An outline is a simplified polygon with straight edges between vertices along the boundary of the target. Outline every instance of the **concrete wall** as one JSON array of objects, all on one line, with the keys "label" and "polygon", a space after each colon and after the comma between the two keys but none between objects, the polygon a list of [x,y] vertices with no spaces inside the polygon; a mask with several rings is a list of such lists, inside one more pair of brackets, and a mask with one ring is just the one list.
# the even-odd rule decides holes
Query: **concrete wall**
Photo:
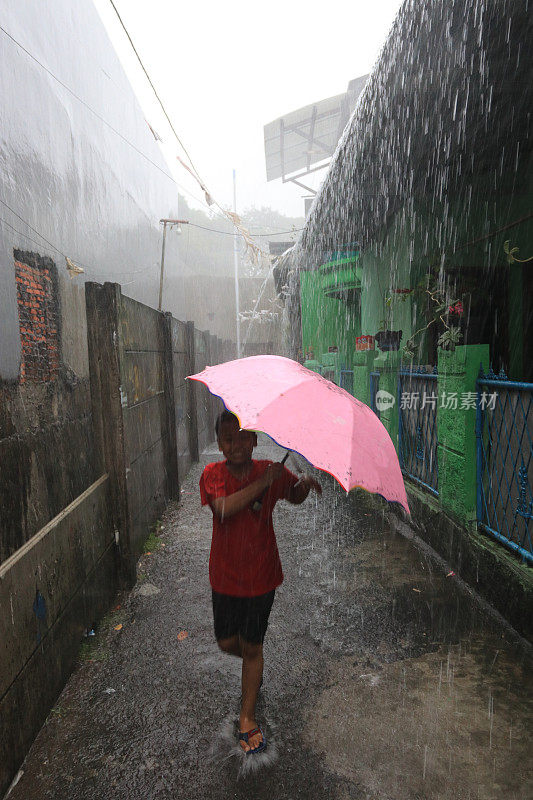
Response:
[{"label": "concrete wall", "polygon": [[[63,315],[64,351],[68,365],[81,377],[87,377],[87,359],[77,357],[86,350],[84,308],[79,288],[87,280],[113,280],[127,284],[126,294],[156,305],[161,247],[160,218],[178,216],[178,190],[92,2],[5,0],[2,4],[2,26],[9,35],[0,30],[0,248],[0,377],[13,380],[19,375],[20,341],[13,249],[30,250],[52,258],[58,266],[61,298],[78,294],[79,308]],[[63,253],[86,270],[70,281]],[[167,265],[169,275],[177,269],[176,255],[169,251]]]},{"label": "concrete wall", "polygon": [[167,434],[166,403],[164,388],[164,348],[162,326],[162,315],[156,310],[123,296],[120,303],[119,318],[121,365],[121,398],[124,432],[125,465],[131,540],[135,553],[141,552],[149,525],[160,515],[168,500],[165,454],[165,439]]},{"label": "concrete wall", "polygon": [[180,468],[187,469],[191,461],[198,461],[198,454],[214,437],[214,403],[206,388],[192,381],[185,381],[185,376],[201,370],[209,363],[215,363],[210,350],[219,357],[226,348],[204,332],[197,331],[192,322],[182,323],[165,314],[122,295],[119,285],[108,283],[103,285],[91,283],[86,286],[89,353],[93,421],[101,468],[109,472],[111,479],[115,527],[119,535],[120,560],[123,567],[123,580],[128,584],[135,579],[135,565],[151,524],[155,521],[170,498],[178,496]]},{"label": "concrete wall", "polygon": [[[204,449],[209,441],[211,441],[214,437],[213,427],[210,423],[210,395],[206,387],[202,384],[198,384],[196,388],[196,403],[198,434],[198,446],[200,451]],[[209,362],[208,341],[205,333],[200,331],[195,331],[195,372],[201,372]]]},{"label": "concrete wall", "polygon": [[[170,498],[179,496],[179,478],[198,457],[198,449],[214,439],[213,420],[220,403],[213,402],[206,388],[184,377],[224,357],[230,345],[195,329],[193,322],[183,323],[123,295],[118,284],[86,284],[86,307],[88,342],[87,355],[90,380],[54,376],[54,380],[21,379],[17,385],[2,385],[2,423],[0,492],[6,524],[1,537],[3,560],[0,564],[0,794],[5,791],[74,665],[84,632],[107,610],[118,586],[131,586],[136,579],[136,563],[151,528]],[[50,358],[44,357],[31,366],[49,377]],[[30,346],[25,354],[29,365],[34,354]],[[100,476],[96,481],[88,479],[93,472]],[[22,425],[19,433],[8,426]]]},{"label": "concrete wall", "polygon": [[[89,486],[96,478],[89,381],[87,371],[87,342],[83,347],[76,336],[71,336],[71,327],[82,306],[85,317],[84,292],[75,287],[59,293],[55,263],[49,259],[40,259],[31,253],[16,251],[18,285],[16,295],[21,311],[29,317],[21,326],[19,341],[24,341],[24,353],[21,363],[21,373],[18,381],[0,380],[0,501],[2,516],[0,527],[0,564]],[[12,271],[15,275],[15,261],[12,256]],[[39,286],[48,287],[44,292]]]},{"label": "concrete wall", "polygon": [[111,521],[108,475],[103,475],[29,541],[0,566],[0,740],[0,796],[4,793],[63,687],[75,663],[83,633],[108,608],[116,589],[113,527]]},{"label": "concrete wall", "polygon": [[185,323],[172,318],[171,324],[172,340],[172,353],[175,411],[176,436],[178,459],[178,474],[186,474],[192,461],[189,446],[189,434],[187,416],[187,383],[185,379],[189,371],[187,328]]}]

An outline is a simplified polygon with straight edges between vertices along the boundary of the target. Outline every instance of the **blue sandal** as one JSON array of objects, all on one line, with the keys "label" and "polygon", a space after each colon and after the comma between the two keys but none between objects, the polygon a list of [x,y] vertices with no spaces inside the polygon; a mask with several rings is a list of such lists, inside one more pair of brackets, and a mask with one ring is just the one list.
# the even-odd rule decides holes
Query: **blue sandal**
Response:
[{"label": "blue sandal", "polygon": [[248,743],[249,738],[259,733],[261,733],[263,740],[258,746],[245,752],[246,755],[254,755],[259,753],[265,750],[267,745],[266,738],[264,733],[261,727],[259,726],[247,732],[239,732],[239,741],[243,741],[246,743]]}]

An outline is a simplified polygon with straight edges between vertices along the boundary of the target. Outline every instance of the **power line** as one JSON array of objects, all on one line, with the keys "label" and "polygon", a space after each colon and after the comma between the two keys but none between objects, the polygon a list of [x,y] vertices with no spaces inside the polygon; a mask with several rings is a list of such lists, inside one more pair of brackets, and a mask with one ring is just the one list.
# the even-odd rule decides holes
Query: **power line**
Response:
[{"label": "power line", "polygon": [[194,199],[209,209],[209,205],[203,200],[197,197],[191,192],[176,181],[174,177],[154,161],[121,133],[85,101],[80,97],[66,84],[56,75],[40,61],[4,28],[0,24],[0,30],[6,36],[30,58],[71,95],[95,116],[105,125],[149,163],[169,179],[183,192],[190,195]]},{"label": "power line", "polygon": [[[303,230],[303,229],[297,229],[286,231],[280,231],[269,233],[256,234],[252,233],[250,235],[254,237],[266,237],[278,235],[285,235],[299,232]],[[225,235],[231,236],[235,236],[235,232],[229,232],[211,228],[199,225],[195,223],[189,222],[189,225],[203,230]]]},{"label": "power line", "polygon": [[[0,31],[28,56],[33,61],[99,120],[143,158],[174,183],[178,188],[209,209],[209,205],[177,182],[174,177],[154,161],[121,133],[77,94],[8,32],[4,27],[0,25]],[[199,175],[186,149],[178,135],[150,78],[114,3],[110,1],[140,64],[179,144],[185,152],[198,179]],[[67,259],[67,255],[45,238],[40,232],[35,229],[6,203],[0,200],[9,210],[38,236],[53,250]],[[224,235],[235,236],[234,232],[223,231],[192,223],[188,223],[197,228]],[[277,235],[285,235],[298,232],[304,229],[298,229],[291,231],[280,231],[269,234],[252,234],[255,238]],[[40,246],[40,244],[30,237],[17,230],[3,219],[2,221],[18,234]],[[139,270],[129,270],[118,274],[134,274],[146,272],[149,268]],[[92,272],[92,268],[80,263],[80,266]],[[214,212],[219,216],[224,217],[218,212]],[[105,274],[103,271],[96,274]]]},{"label": "power line", "polygon": [[92,113],[104,124],[145,159],[176,184],[176,182],[174,178],[122,134],[81,98],[66,84],[41,62],[19,42],[0,25],[0,30],[48,74],[85,107]]},{"label": "power line", "polygon": [[113,0],[109,0],[128,39],[142,69],[157,99],[174,135],[187,157],[198,179],[199,175],[188,152],[177,133],[163,104],[151,79],[144,65],[128,31],[118,11]]},{"label": "power line", "polygon": [[[27,226],[34,233],[38,236],[54,251],[66,259],[68,258],[66,254],[52,243],[21,216],[4,201],[0,197],[0,202],[16,217]],[[21,232],[8,222],[0,217],[0,221],[16,233],[21,236],[32,242],[39,247],[42,247],[42,243],[38,242],[28,235]],[[72,259],[76,265],[88,271],[88,274],[101,275],[108,275],[110,271],[97,270],[78,261],[76,259]],[[156,268],[151,266],[136,270],[114,270],[115,274],[140,274]]]},{"label": "power line", "polygon": [[[29,241],[33,242],[37,247],[42,247],[42,242],[39,242],[26,234],[23,233],[17,229],[1,217],[0,218],[0,222],[8,227],[17,234],[21,236]],[[51,248],[55,250],[57,248]],[[58,252],[60,251],[55,251]]]},{"label": "power line", "polygon": [[[66,255],[41,234],[41,233],[34,228],[22,217],[3,200],[0,197],[0,202],[16,217],[30,228],[31,231],[37,235],[53,250],[61,255],[66,258]],[[33,241],[37,244],[31,237],[26,237]],[[9,227],[13,227],[6,222],[5,224],[9,225]]]},{"label": "power line", "polygon": [[216,204],[224,216],[231,221],[244,241],[247,252],[252,253],[252,257],[257,258],[260,252],[262,256],[266,255],[254,242],[251,235],[243,225],[241,220],[236,213],[236,208],[233,213],[224,208],[212,198],[194,165],[191,158],[178,135],[147,71],[134,45],[131,37],[113,1],[109,0],[112,6],[128,39],[148,81],[179,144],[185,153],[191,166],[189,167],[178,155],[177,158],[182,165],[197,181],[205,196],[208,206]]}]

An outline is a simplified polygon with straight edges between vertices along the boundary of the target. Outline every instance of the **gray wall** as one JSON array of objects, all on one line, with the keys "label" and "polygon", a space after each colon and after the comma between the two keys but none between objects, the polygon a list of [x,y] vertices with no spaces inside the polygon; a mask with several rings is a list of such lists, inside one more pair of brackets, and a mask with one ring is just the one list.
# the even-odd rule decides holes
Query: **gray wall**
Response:
[{"label": "gray wall", "polygon": [[[135,281],[124,288],[131,297],[141,297],[139,279],[143,277],[142,300],[153,305],[157,304],[158,274],[161,245],[160,218],[178,215],[177,186],[164,173],[169,171],[93,5],[90,1],[54,0],[45,3],[32,0],[2,0],[2,27],[39,61],[77,95],[78,99],[0,30],[0,199],[9,205],[13,212],[0,202],[0,284],[0,378],[13,379],[18,375],[20,356],[19,326],[12,249],[30,250],[55,259],[59,272],[62,298],[79,299],[75,314],[70,302],[63,318],[63,349],[65,360],[78,375],[87,376],[85,313],[79,286],[86,280]],[[18,218],[17,214],[72,260],[85,266],[85,274],[69,279],[64,258]],[[170,251],[167,266],[170,273],[176,265]],[[114,132],[96,116],[105,119],[118,133]]]},{"label": "gray wall", "polygon": [[[2,797],[75,663],[84,628],[91,627],[110,604],[118,586],[132,586],[136,579],[136,564],[151,527],[171,497],[179,497],[179,479],[198,456],[198,440],[203,446],[213,439],[213,415],[220,406],[197,381],[185,382],[185,376],[216,362],[225,349],[220,340],[123,295],[118,284],[86,284],[89,379],[70,384],[64,376],[48,382],[30,382],[12,386],[9,402],[0,404],[0,410],[7,408],[14,420],[34,421],[36,429],[0,439],[0,498],[4,518],[16,508],[25,510],[25,517],[13,517],[11,528],[0,528],[0,784]],[[7,428],[7,416],[0,414],[0,427]],[[92,453],[90,468],[80,462]],[[32,401],[29,410],[21,408],[24,401]],[[68,468],[73,468],[73,480],[69,480]],[[45,502],[47,490],[54,502]],[[88,480],[92,471],[98,479]]]},{"label": "gray wall", "polygon": [[103,475],[26,545],[0,566],[0,640],[2,644],[0,648],[0,797],[4,794],[33,740],[62,689],[75,663],[84,629],[91,626],[108,608],[116,590],[114,540],[109,498],[109,477]]},{"label": "gray wall", "polygon": [[166,423],[166,401],[164,389],[164,347],[162,337],[162,315],[157,311],[127,297],[122,297],[120,312],[121,358],[121,386],[126,478],[131,541],[136,553],[141,552],[149,526],[162,512],[168,499],[165,455]]},{"label": "gray wall", "polygon": [[[210,424],[210,413],[209,409],[211,396],[204,384],[198,383],[196,387],[196,402],[198,434],[198,445],[201,452],[214,437],[214,433]],[[208,357],[207,344],[207,338],[204,332],[195,330],[195,372],[199,372],[203,370],[210,361]]]},{"label": "gray wall", "polygon": [[191,458],[189,448],[189,437],[187,421],[187,384],[185,379],[188,373],[188,357],[187,328],[186,324],[173,318],[171,323],[172,343],[173,376],[174,390],[176,436],[178,459],[178,468],[180,476],[186,474],[191,464]]}]

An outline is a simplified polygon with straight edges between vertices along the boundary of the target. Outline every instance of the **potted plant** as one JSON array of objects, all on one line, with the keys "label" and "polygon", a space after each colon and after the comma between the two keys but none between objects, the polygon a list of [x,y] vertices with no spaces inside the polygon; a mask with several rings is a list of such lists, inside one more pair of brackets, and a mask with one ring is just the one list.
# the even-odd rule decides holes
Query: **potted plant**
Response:
[{"label": "potted plant", "polygon": [[399,350],[401,340],[403,331],[398,329],[397,331],[386,329],[382,329],[376,333],[374,338],[377,343],[380,350],[383,351],[395,351]]}]

